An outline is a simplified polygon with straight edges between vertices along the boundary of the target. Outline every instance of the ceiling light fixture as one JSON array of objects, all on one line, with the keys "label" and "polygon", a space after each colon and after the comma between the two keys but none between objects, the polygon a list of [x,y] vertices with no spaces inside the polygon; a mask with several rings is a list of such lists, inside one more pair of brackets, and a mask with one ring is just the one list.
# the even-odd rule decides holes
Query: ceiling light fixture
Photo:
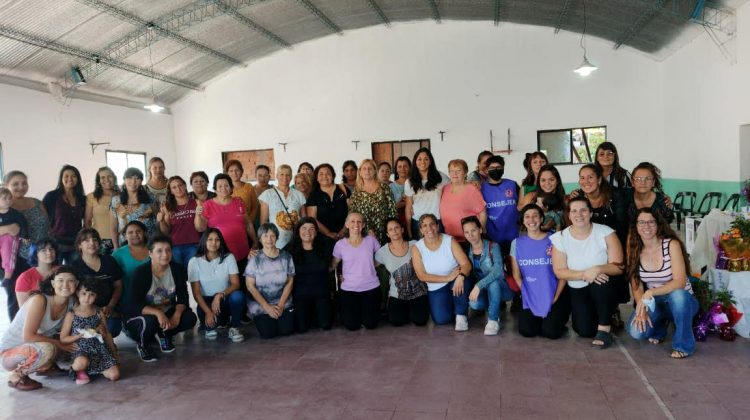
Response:
[{"label": "ceiling light fixture", "polygon": [[581,36],[580,45],[583,50],[583,60],[580,66],[573,71],[582,77],[590,75],[594,71],[595,71],[599,68],[593,64],[588,60],[586,52],[585,39],[586,30],[587,26],[586,7],[586,3],[585,0],[581,3],[583,3],[583,30]]},{"label": "ceiling light fixture", "polygon": [[84,76],[79,66],[75,66],[71,68],[71,77],[75,86],[81,86],[86,84],[86,81]]},{"label": "ceiling light fixture", "polygon": [[150,65],[151,81],[151,93],[152,101],[150,104],[144,105],[144,108],[150,110],[151,112],[158,113],[164,110],[165,108],[157,102],[154,89],[154,75],[152,53],[151,48],[151,44],[153,37],[153,26],[149,24],[148,48]]}]

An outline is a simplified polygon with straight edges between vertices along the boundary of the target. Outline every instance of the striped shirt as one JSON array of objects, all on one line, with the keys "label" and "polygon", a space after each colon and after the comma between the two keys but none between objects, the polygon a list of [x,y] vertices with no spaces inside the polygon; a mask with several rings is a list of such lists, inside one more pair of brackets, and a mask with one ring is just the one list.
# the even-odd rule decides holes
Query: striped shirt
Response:
[{"label": "striped shirt", "polygon": [[[661,268],[655,271],[648,271],[639,262],[639,272],[640,278],[644,283],[648,289],[650,289],[662,286],[673,279],[671,258],[669,252],[669,247],[672,239],[668,238],[664,238],[662,241],[662,249],[663,253],[662,260],[662,264]],[[685,289],[692,294],[692,289],[690,281],[686,281]]]}]

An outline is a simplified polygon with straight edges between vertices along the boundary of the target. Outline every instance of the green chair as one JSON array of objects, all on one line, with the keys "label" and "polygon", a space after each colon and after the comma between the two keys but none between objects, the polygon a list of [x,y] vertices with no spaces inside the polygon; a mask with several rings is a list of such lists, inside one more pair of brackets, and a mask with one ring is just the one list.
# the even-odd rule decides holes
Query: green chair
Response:
[{"label": "green chair", "polygon": [[725,203],[722,208],[722,211],[727,211],[725,210],[729,209],[732,211],[738,211],[739,209],[739,205],[741,196],[739,193],[735,193],[731,195],[730,195]]},{"label": "green chair", "polygon": [[701,217],[705,217],[711,210],[715,208],[719,208],[721,200],[722,193],[718,192],[707,192],[702,199],[698,207],[695,209],[694,214],[700,215]]}]

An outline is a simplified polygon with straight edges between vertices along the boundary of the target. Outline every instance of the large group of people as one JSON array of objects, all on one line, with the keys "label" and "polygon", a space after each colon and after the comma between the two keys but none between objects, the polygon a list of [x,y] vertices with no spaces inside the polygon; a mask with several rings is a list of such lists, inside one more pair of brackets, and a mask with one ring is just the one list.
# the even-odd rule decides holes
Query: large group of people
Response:
[{"label": "large group of people", "polygon": [[[112,170],[104,166],[95,173],[95,190],[86,196],[77,167],[63,165],[56,186],[42,201],[27,196],[28,178],[20,171],[7,172],[0,193],[0,251],[11,326],[0,339],[0,363],[10,374],[8,385],[21,391],[42,387],[28,374],[58,369],[57,361],[65,354],[71,362],[71,376],[82,385],[95,373],[116,381],[119,353],[112,339],[122,332],[135,342],[138,354],[145,363],[157,360],[153,346],[165,353],[174,351],[173,337],[200,324],[203,339],[215,340],[223,330],[232,343],[246,340],[242,325],[252,322],[263,340],[342,324],[347,330],[374,329],[385,319],[392,325],[452,325],[456,331],[469,331],[471,318],[485,318],[484,335],[497,335],[502,329],[503,311],[509,306],[521,336],[557,339],[565,335],[569,319],[574,332],[602,350],[613,344],[613,330],[625,327],[632,337],[658,344],[665,339],[669,321],[676,325],[670,357],[685,358],[696,350],[690,322],[698,307],[688,280],[685,247],[669,225],[673,217],[671,200],[662,190],[659,168],[643,161],[630,173],[620,166],[616,146],[606,141],[597,148],[595,161],[579,168],[579,188],[566,195],[559,172],[541,151],[528,154],[524,162],[527,175],[520,184],[506,177],[504,157],[482,150],[472,173],[464,159],[449,160],[446,174],[438,169],[430,149],[421,147],[412,158],[401,156],[395,162],[345,161],[339,185],[333,165],[300,163],[296,175],[286,163],[276,169],[276,185],[270,185],[270,168],[261,164],[254,168],[255,186],[243,180],[245,169],[240,161],[229,160],[211,182],[204,171],[193,172],[188,183],[179,176],[168,177],[164,161],[156,156],[149,161],[146,181],[140,169],[127,168],[118,187]],[[622,322],[617,305],[631,301],[636,307],[626,324]]]}]

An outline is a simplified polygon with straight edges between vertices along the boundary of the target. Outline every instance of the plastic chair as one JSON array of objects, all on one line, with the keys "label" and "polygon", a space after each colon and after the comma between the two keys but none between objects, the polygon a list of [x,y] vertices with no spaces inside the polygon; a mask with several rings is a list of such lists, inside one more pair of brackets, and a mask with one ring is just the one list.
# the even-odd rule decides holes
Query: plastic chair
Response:
[{"label": "plastic chair", "polygon": [[739,204],[741,196],[739,193],[735,193],[731,195],[730,195],[721,210],[725,212],[728,208],[729,209],[733,211],[738,211],[739,209]]},{"label": "plastic chair", "polygon": [[[719,208],[721,200],[722,193],[718,192],[707,192],[702,199],[699,205],[695,210],[694,213],[699,215],[702,217],[706,216],[711,210],[715,208]],[[706,204],[706,206],[703,205]]]},{"label": "plastic chair", "polygon": [[682,192],[678,192],[673,201],[674,212],[676,217],[677,223],[677,228],[679,231],[682,221],[683,217],[693,214],[693,211],[697,197],[696,193],[691,191],[684,191]]}]

